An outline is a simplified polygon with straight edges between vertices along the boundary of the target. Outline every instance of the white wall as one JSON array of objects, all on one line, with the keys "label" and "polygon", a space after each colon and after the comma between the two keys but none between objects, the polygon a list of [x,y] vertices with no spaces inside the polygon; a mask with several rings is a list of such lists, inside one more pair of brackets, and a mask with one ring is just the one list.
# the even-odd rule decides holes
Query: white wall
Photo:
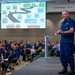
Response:
[{"label": "white wall", "polygon": [[59,4],[51,3],[47,2],[47,12],[61,12],[63,10],[67,10],[71,12],[75,12],[75,3],[73,3],[61,4],[57,3]]}]

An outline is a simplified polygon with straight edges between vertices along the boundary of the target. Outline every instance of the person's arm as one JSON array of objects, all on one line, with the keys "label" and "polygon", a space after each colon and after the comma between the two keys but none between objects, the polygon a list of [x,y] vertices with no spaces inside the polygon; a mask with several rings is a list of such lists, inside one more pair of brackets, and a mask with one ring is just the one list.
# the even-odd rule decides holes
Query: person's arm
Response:
[{"label": "person's arm", "polygon": [[12,60],[17,60],[18,58],[17,57]]},{"label": "person's arm", "polygon": [[61,31],[59,32],[60,34],[65,33],[63,34],[72,33],[74,32],[74,28],[69,28],[71,29],[66,31]]},{"label": "person's arm", "polygon": [[55,33],[58,35],[59,34],[66,34],[73,33],[74,32],[74,28],[70,28],[70,30],[64,31],[59,30]]}]

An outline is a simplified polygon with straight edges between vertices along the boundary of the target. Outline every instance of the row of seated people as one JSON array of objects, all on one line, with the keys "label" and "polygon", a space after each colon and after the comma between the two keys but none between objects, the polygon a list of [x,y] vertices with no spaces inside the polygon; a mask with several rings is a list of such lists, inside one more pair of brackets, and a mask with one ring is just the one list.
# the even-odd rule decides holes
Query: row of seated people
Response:
[{"label": "row of seated people", "polygon": [[[15,41],[12,42],[10,41],[10,43],[6,42],[5,40],[4,42],[0,42],[0,62],[2,64],[2,71],[6,71],[8,67],[11,63],[16,63],[17,61],[20,58],[20,54],[22,56],[22,59],[24,61],[26,60],[26,57],[28,54],[31,54],[32,58],[34,58],[35,56],[39,55],[40,52],[42,51],[43,48],[42,48],[42,44],[40,44],[39,42],[37,42],[34,44],[34,50],[35,50],[35,52],[31,54],[32,46],[28,40],[26,44],[25,45],[23,41],[20,42],[19,44]],[[43,47],[45,47],[43,46]]]},{"label": "row of seated people", "polygon": [[53,56],[59,56],[60,52],[60,43],[57,41],[56,41],[51,44],[53,45],[48,44],[51,45],[49,47],[49,51],[52,57]]},{"label": "row of seated people", "polygon": [[[49,47],[48,50],[50,52],[51,56],[59,56],[60,54],[60,42],[57,41],[53,42],[52,46],[49,41],[48,46]],[[74,54],[75,56],[75,43],[73,47]]]},{"label": "row of seated people", "polygon": [[[27,41],[25,45],[24,41],[21,41],[19,44],[17,41],[13,41],[7,42],[6,40],[1,42],[0,43],[0,60],[2,61],[0,61],[2,64],[2,70],[5,71],[6,71],[9,65],[9,64],[14,63],[18,62],[17,61],[20,57],[21,56],[22,56],[22,60],[25,61],[26,60],[26,56],[30,55],[32,58],[32,59],[38,55],[42,52],[42,48],[43,50],[45,46],[45,44],[43,40],[39,41],[37,41],[33,44],[35,45],[33,47],[30,43],[30,41]],[[52,56],[58,53],[59,55],[60,49],[60,43],[56,41],[57,42],[55,42],[51,45],[50,41],[48,41],[48,50],[51,54]],[[2,60],[2,56],[3,58],[5,60]],[[34,50],[34,52],[31,51]]]}]

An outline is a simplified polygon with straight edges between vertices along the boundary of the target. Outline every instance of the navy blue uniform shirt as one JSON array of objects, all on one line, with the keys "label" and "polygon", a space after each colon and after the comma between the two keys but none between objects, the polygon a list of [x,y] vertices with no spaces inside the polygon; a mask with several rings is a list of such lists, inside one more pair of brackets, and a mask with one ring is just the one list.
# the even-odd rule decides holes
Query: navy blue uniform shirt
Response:
[{"label": "navy blue uniform shirt", "polygon": [[32,48],[32,45],[30,44],[26,44],[26,48]]},{"label": "navy blue uniform shirt", "polygon": [[[61,30],[63,31],[67,31],[71,29],[69,28],[74,28],[75,26],[75,21],[69,17],[68,19],[63,21],[61,24]],[[70,33],[64,34],[65,33],[61,34],[61,38],[60,43],[74,43],[74,31],[73,33]]]},{"label": "navy blue uniform shirt", "polygon": [[0,58],[2,53],[5,58],[5,52],[3,48],[1,48],[0,51]]},{"label": "navy blue uniform shirt", "polygon": [[17,50],[13,50],[12,53],[13,58],[19,58],[19,52]]}]

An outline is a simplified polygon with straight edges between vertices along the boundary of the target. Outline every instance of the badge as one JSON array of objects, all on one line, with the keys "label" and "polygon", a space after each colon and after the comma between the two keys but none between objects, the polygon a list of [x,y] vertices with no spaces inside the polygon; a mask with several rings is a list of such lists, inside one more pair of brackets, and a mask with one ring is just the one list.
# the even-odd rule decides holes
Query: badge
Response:
[{"label": "badge", "polygon": [[68,27],[65,28],[68,29]]}]

